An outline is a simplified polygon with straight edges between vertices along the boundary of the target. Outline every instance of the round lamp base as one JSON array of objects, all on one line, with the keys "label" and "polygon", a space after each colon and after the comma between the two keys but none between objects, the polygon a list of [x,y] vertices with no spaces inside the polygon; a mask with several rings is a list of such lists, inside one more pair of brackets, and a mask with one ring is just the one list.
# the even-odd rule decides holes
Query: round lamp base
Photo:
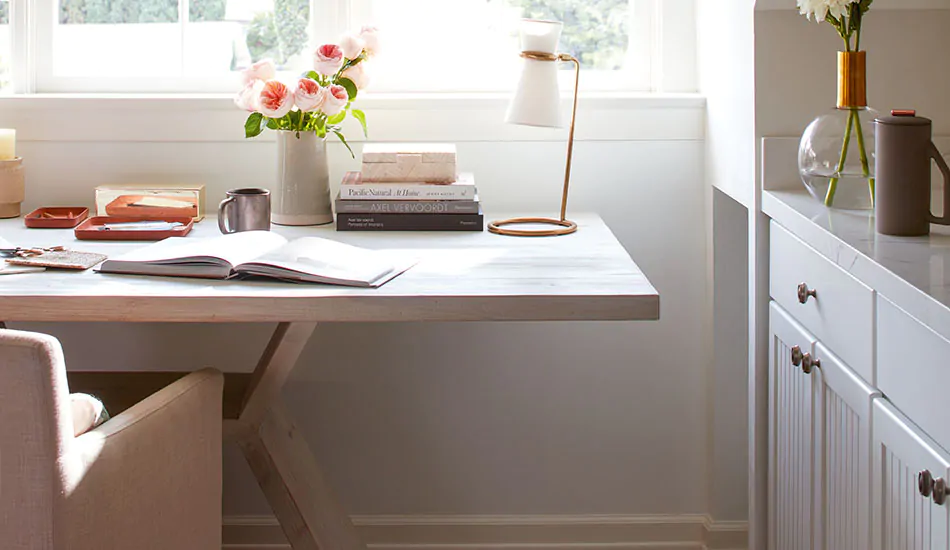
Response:
[{"label": "round lamp base", "polygon": [[[562,220],[550,218],[514,218],[510,219],[491,222],[489,225],[489,232],[500,235],[537,237],[568,235],[577,231],[577,224],[568,220]],[[517,229],[505,227],[512,225],[526,225],[533,224],[552,225],[558,227],[549,229],[545,228],[531,229]]]}]

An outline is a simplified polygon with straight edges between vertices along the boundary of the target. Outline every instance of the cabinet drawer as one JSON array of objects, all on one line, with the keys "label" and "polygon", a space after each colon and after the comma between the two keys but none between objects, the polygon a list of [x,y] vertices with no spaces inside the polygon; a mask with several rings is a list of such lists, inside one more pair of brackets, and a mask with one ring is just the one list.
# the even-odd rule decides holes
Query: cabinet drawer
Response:
[{"label": "cabinet drawer", "polygon": [[[770,293],[773,298],[866,381],[874,384],[873,344],[874,318],[874,291],[830,261],[773,221],[770,233]],[[806,303],[800,303],[798,286],[803,283],[814,292],[815,296],[806,296]]]},{"label": "cabinet drawer", "polygon": [[950,342],[879,294],[878,299],[878,370],[878,386],[893,404],[909,417],[943,447],[950,449],[950,421],[948,421],[946,393],[950,385]]}]

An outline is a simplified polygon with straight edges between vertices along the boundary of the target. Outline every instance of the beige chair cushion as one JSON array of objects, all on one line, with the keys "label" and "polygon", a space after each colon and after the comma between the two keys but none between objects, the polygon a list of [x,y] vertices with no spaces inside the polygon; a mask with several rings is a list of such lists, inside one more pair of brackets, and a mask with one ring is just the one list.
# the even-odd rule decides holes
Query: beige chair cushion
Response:
[{"label": "beige chair cushion", "polygon": [[73,424],[74,437],[77,437],[98,426],[110,418],[102,402],[98,399],[90,395],[81,393],[70,394],[70,400]]}]

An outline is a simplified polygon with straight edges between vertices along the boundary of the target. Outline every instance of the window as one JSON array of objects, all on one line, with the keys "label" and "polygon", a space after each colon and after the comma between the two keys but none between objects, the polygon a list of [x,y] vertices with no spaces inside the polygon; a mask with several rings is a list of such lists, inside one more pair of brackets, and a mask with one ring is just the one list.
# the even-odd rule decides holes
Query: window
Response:
[{"label": "window", "polygon": [[[422,92],[445,91],[499,91],[511,89],[518,72],[518,22],[522,17],[563,20],[561,49],[580,58],[584,72],[581,85],[586,89],[640,91],[663,90],[660,66],[678,71],[693,70],[695,54],[689,44],[665,52],[659,47],[664,41],[664,16],[675,9],[678,21],[692,22],[693,0],[0,0],[0,85],[13,79],[17,92],[234,92],[238,86],[238,71],[255,61],[271,57],[288,78],[309,68],[314,47],[368,23],[380,27],[385,51],[369,65],[375,91]],[[11,51],[18,52],[13,72],[10,67]]]}]

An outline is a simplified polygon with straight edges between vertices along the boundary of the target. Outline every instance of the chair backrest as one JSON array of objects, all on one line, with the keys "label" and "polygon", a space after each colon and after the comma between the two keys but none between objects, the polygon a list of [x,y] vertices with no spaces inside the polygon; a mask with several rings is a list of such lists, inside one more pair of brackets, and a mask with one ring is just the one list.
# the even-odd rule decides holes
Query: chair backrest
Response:
[{"label": "chair backrest", "polygon": [[55,544],[54,519],[62,504],[63,486],[61,458],[65,456],[72,437],[71,416],[63,353],[59,342],[51,336],[0,328],[0,547],[4,550],[52,550]]}]

